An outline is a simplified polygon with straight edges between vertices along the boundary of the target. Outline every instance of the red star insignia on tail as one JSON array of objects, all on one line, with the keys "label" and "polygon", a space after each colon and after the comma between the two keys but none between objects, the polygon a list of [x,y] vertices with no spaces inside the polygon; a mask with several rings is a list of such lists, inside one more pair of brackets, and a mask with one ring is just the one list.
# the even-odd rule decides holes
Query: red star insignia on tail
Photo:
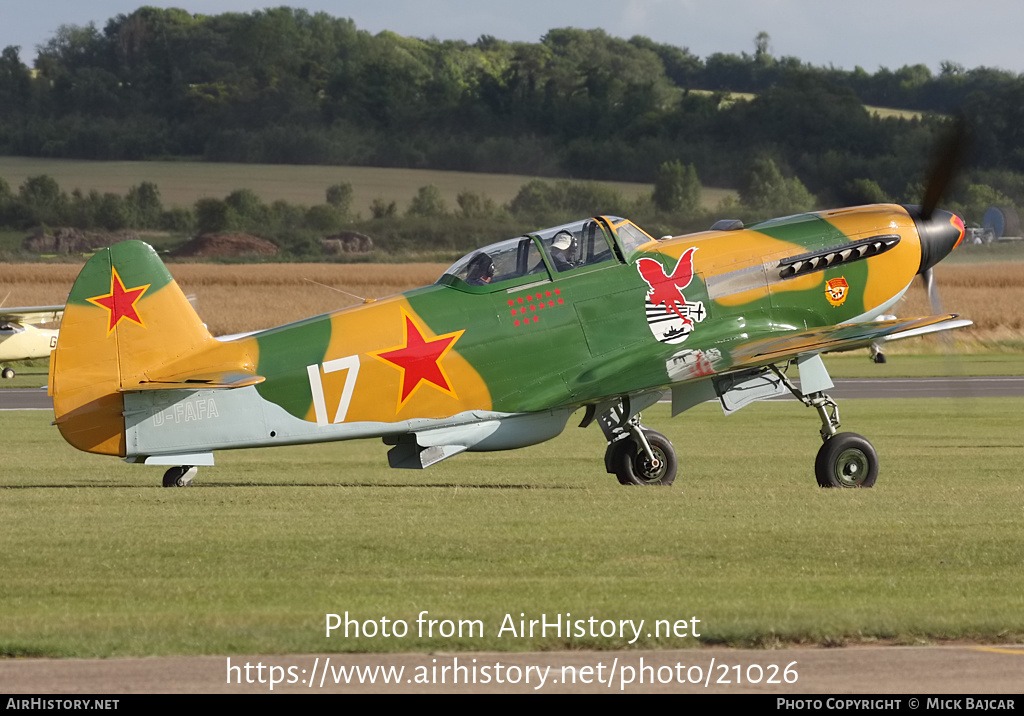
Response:
[{"label": "red star insignia on tail", "polygon": [[464,331],[459,331],[428,339],[424,338],[422,332],[411,317],[403,312],[405,327],[405,345],[375,353],[376,357],[402,370],[402,388],[398,406],[399,410],[423,382],[429,383],[451,395],[455,395],[440,361],[448,353]]},{"label": "red star insignia on tail", "polygon": [[108,336],[122,319],[128,319],[141,326],[146,327],[136,309],[135,304],[152,284],[126,289],[116,269],[112,267],[111,284],[111,289],[109,294],[86,299],[92,303],[109,310]]}]

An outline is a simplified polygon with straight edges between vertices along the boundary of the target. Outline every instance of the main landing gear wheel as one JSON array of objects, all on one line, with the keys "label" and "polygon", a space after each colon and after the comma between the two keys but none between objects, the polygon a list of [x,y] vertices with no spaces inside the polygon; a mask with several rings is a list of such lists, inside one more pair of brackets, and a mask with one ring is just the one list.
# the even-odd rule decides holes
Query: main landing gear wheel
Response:
[{"label": "main landing gear wheel", "polygon": [[15,371],[9,367],[4,369],[0,372],[0,376],[4,379],[13,379],[15,376]]},{"label": "main landing gear wheel", "polygon": [[849,432],[839,433],[840,424],[838,406],[828,395],[821,391],[805,394],[791,382],[784,372],[774,365],[768,366],[795,397],[807,406],[815,408],[821,420],[820,434],[823,441],[815,460],[815,474],[818,485],[822,487],[872,487],[877,480],[879,467],[877,453],[869,441],[859,434]]},{"label": "main landing gear wheel", "polygon": [[818,484],[822,487],[844,487],[849,488],[873,486],[878,476],[878,460],[876,451],[868,440],[855,432],[838,433],[827,439],[819,450],[815,463],[815,471]]},{"label": "main landing gear wheel", "polygon": [[194,466],[179,466],[170,468],[166,471],[163,477],[163,487],[188,487],[192,485],[193,479],[197,473],[198,468]]},{"label": "main landing gear wheel", "polygon": [[643,434],[647,440],[654,458],[654,461],[637,439],[631,436],[618,441],[609,446],[608,460],[621,485],[671,485],[675,480],[677,469],[677,457],[673,446],[665,436],[654,430],[643,429]]}]

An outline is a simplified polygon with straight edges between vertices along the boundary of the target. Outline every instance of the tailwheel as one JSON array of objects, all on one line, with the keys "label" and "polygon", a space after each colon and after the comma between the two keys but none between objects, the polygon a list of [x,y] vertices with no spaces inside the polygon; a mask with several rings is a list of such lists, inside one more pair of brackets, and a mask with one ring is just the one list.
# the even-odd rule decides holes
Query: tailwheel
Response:
[{"label": "tailwheel", "polygon": [[[606,455],[606,461],[611,471],[615,473],[620,484],[627,485],[671,485],[675,480],[677,469],[677,458],[674,448],[669,440],[659,432],[644,428],[629,432],[630,436],[611,444]],[[646,441],[647,445],[643,446],[642,441]]]},{"label": "tailwheel", "polygon": [[9,367],[5,367],[0,372],[0,376],[4,379],[13,379],[15,376],[15,371]]},{"label": "tailwheel", "polygon": [[878,456],[870,442],[859,434],[847,432],[833,435],[827,439],[819,450],[815,463],[815,471],[818,484],[822,487],[841,487],[852,488],[873,486],[878,476]]},{"label": "tailwheel", "polygon": [[163,477],[163,487],[190,487],[198,470],[197,466],[178,466],[170,468],[166,471]]}]

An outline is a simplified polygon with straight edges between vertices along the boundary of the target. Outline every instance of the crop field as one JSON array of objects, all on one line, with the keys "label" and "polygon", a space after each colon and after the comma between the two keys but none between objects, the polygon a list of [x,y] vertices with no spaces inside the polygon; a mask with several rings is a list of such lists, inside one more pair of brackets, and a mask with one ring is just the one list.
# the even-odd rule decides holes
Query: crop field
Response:
[{"label": "crop field", "polygon": [[[625,488],[603,472],[601,432],[573,428],[549,443],[509,453],[463,454],[422,472],[390,471],[378,440],[219,453],[217,467],[202,468],[193,489],[159,488],[161,470],[77,452],[62,442],[46,412],[0,412],[0,428],[10,446],[0,480],[4,550],[0,550],[0,655],[85,657],[122,655],[660,648],[721,644],[770,647],[783,644],[924,643],[944,640],[1007,641],[1024,639],[1024,485],[1020,480],[1024,400],[844,400],[843,426],[871,437],[882,460],[879,481],[871,490],[821,490],[814,483],[812,464],[819,442],[817,416],[794,401],[756,404],[727,418],[709,404],[670,420],[665,405],[648,410],[644,421],[674,440],[680,455],[680,476],[671,488]],[[638,639],[498,635],[505,616],[568,614],[601,619],[700,620],[700,638],[642,636]],[[324,637],[326,613],[348,614],[359,621],[414,620],[425,610],[433,620],[479,621],[482,632],[448,636]]]},{"label": "crop field", "polygon": [[[457,208],[456,199],[461,191],[470,190],[492,198],[498,205],[507,204],[523,185],[535,177],[519,175],[488,174],[429,170],[355,167],[233,164],[182,161],[166,162],[100,162],[12,157],[0,157],[0,176],[15,189],[28,177],[45,174],[54,178],[66,192],[76,189],[125,194],[130,187],[149,181],[158,185],[165,206],[192,206],[199,198],[222,198],[236,189],[247,188],[253,190],[267,203],[279,200],[306,206],[324,203],[326,189],[331,185],[348,182],[353,186],[353,210],[368,216],[371,203],[377,198],[395,202],[404,211],[421,186],[432,184],[439,188],[450,208]],[[651,193],[652,185],[623,182],[598,182],[620,191],[628,201]],[[732,190],[707,188],[702,200],[711,209],[727,196],[736,196]]]},{"label": "crop field", "polygon": [[[361,298],[378,298],[434,282],[448,266],[441,264],[412,263],[408,264],[168,264],[184,293],[195,296],[195,308],[214,334],[221,335],[263,329],[359,303]],[[993,261],[944,263],[934,269],[945,309],[971,319],[976,325],[955,334],[955,347],[962,351],[1018,350],[1024,346],[1024,260]],[[0,264],[0,297],[7,306],[63,304],[81,266],[77,264]],[[900,316],[931,315],[924,289],[918,281],[895,310]],[[937,339],[924,338],[892,346],[895,351],[933,352],[946,346]]]},{"label": "crop field", "polygon": [[[195,309],[215,335],[231,334],[271,327],[356,304],[365,298],[379,298],[433,283],[446,270],[447,264],[255,264],[233,265],[201,264],[168,264],[169,269],[186,295],[193,296]],[[63,304],[82,265],[76,264],[0,264],[0,289],[10,293],[6,305],[46,305]]]}]

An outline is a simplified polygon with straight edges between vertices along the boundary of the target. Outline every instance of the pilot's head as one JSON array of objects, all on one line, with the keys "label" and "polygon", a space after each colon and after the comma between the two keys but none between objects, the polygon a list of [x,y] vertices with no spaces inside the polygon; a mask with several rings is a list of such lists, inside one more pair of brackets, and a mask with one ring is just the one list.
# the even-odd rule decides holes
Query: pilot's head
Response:
[{"label": "pilot's head", "polygon": [[564,260],[571,264],[575,262],[577,257],[577,244],[575,236],[567,230],[560,230],[554,237],[552,243],[552,252],[560,254]]},{"label": "pilot's head", "polygon": [[467,268],[467,276],[466,281],[471,285],[483,285],[489,283],[493,278],[495,271],[494,262],[487,253],[480,252],[471,259]]}]

